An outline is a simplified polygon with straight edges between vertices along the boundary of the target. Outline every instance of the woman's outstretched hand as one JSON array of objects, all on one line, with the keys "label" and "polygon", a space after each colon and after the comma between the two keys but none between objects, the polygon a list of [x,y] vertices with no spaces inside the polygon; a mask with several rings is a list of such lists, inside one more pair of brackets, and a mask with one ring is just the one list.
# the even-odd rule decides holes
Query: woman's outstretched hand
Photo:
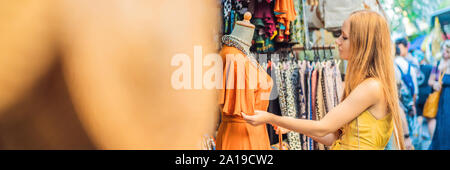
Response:
[{"label": "woman's outstretched hand", "polygon": [[257,126],[266,123],[268,123],[273,115],[274,114],[269,113],[265,111],[257,110],[255,110],[255,115],[246,115],[246,114],[242,112],[242,115],[244,119],[245,120],[250,124],[254,126]]}]

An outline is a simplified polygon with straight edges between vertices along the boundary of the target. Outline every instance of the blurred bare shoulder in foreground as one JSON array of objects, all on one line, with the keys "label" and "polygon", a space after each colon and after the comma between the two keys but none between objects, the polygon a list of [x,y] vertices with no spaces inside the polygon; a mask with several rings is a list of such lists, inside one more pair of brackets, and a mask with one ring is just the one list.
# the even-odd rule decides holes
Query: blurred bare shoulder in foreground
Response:
[{"label": "blurred bare shoulder in foreground", "polygon": [[14,1],[0,0],[0,149],[200,149],[200,136],[213,132],[217,110],[214,90],[175,90],[171,84],[171,75],[175,68],[170,63],[173,56],[178,53],[184,53],[193,58],[195,45],[202,45],[204,54],[215,52],[213,34],[217,27],[218,4],[213,1],[196,1],[174,0],[169,1],[149,0],[133,1],[111,0],[20,0]]}]

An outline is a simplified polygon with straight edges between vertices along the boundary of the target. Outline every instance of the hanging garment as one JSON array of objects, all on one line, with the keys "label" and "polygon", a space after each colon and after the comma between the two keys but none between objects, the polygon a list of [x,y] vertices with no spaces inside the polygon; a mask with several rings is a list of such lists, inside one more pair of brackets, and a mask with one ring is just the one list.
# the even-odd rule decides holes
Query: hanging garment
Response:
[{"label": "hanging garment", "polygon": [[[280,62],[274,61],[272,65],[274,74],[273,78],[276,80],[274,91],[278,92],[278,99],[280,114],[283,116],[298,118],[312,120],[321,120],[327,113],[330,110],[339,103],[339,93],[337,89],[343,84],[339,73],[333,62],[329,61],[323,62],[312,62],[301,60],[293,62],[294,57],[289,54],[283,52],[279,55],[284,60]],[[289,145],[289,149],[295,150],[299,149],[304,150],[327,150],[328,147],[316,142],[305,135],[291,132],[287,132],[286,138]]]},{"label": "hanging garment", "polygon": [[277,22],[281,23],[282,25],[286,27],[284,33],[287,35],[291,34],[290,33],[290,23],[295,20],[295,18],[297,14],[294,8],[293,0],[276,0],[275,2],[274,11],[277,18]]},{"label": "hanging garment", "polygon": [[223,9],[223,22],[224,20],[223,27],[223,31],[224,35],[226,35],[231,34],[232,30],[231,27],[233,27],[229,24],[231,24],[231,20],[232,16],[231,15],[232,9],[232,5],[231,0],[224,0],[222,1]]},{"label": "hanging garment", "polygon": [[296,15],[297,14],[294,21],[293,21],[292,33],[290,34],[291,36],[290,38],[291,42],[299,43],[300,44],[304,44],[303,35],[304,34],[303,29],[303,24],[302,13],[303,9],[302,2],[301,0],[294,0],[294,7],[296,11]]},{"label": "hanging garment", "polygon": [[278,90],[279,96],[279,100],[282,116],[286,116],[287,114],[286,97],[286,90],[284,86],[283,75],[283,71],[282,63],[274,62],[273,65],[278,69],[275,69],[276,75],[276,82]]},{"label": "hanging garment", "polygon": [[[285,66],[284,64],[286,63],[276,61],[276,62],[273,63],[273,65],[278,68],[275,70],[276,74],[277,87],[278,87],[279,100],[281,111],[282,116],[288,116],[287,97],[287,93],[286,82],[284,78],[285,76]],[[288,134],[286,134],[287,140],[289,145],[293,145],[294,147],[296,144],[295,134],[294,136],[291,132],[291,134],[290,136],[288,132]]]},{"label": "hanging garment", "polygon": [[324,18],[324,13],[327,13],[325,12],[323,3],[324,4],[323,0],[320,0],[319,2],[320,4],[313,6],[307,6],[305,10],[305,19],[309,28],[324,28],[325,23]]},{"label": "hanging garment", "polygon": [[[300,77],[299,82],[300,86],[299,95],[299,103],[300,107],[299,118],[302,119],[306,119],[307,115],[305,114],[307,114],[306,107],[307,109],[306,102],[306,91],[305,82],[306,74],[305,76],[306,66],[307,66],[305,61],[298,61],[299,69],[299,73]],[[301,134],[300,136],[301,140],[302,150],[306,150],[307,148],[307,140],[306,135]]]},{"label": "hanging garment", "polygon": [[312,107],[311,104],[311,95],[312,91],[311,84],[312,69],[313,68],[310,62],[306,63],[308,64],[307,76],[306,80],[307,86],[307,98],[306,96],[307,102],[307,117],[306,119],[310,120],[312,119],[311,116],[312,109],[310,108]]},{"label": "hanging garment", "polygon": [[[309,67],[308,77],[307,82],[308,80],[308,101],[307,99],[308,105],[308,120],[312,120],[312,81],[311,83],[312,78],[312,74],[313,70],[312,63],[308,63]],[[312,139],[309,137],[307,137],[307,148],[308,150],[312,150]]]},{"label": "hanging garment", "polygon": [[320,81],[323,93],[322,92],[323,98],[323,103],[324,103],[323,105],[325,114],[329,112],[331,107],[329,106],[328,105],[327,93],[326,82],[325,84],[326,80],[327,77],[325,71],[326,71],[325,67],[326,69],[326,63],[327,62],[323,63],[323,68],[321,70],[321,74],[322,78],[321,81]]},{"label": "hanging garment", "polygon": [[[325,116],[326,112],[325,114],[324,95],[324,89],[323,84],[322,82],[324,81],[323,76],[323,69],[320,67],[318,70],[318,78],[317,89],[317,93],[316,104],[317,102],[316,111],[316,116],[317,120],[320,120]],[[325,150],[325,146],[322,144],[318,143],[317,145],[317,149],[320,150]]]},{"label": "hanging garment", "polygon": [[251,13],[253,15],[255,14],[256,2],[259,0],[247,0],[248,2],[247,9],[248,7],[247,11]]},{"label": "hanging garment", "polygon": [[335,81],[333,82],[335,87],[334,88],[334,93],[335,105],[333,106],[337,106],[339,104],[342,97],[343,91],[342,81],[339,70],[335,64],[332,64],[333,80]]},{"label": "hanging garment", "polygon": [[338,62],[333,64],[334,72],[335,73],[334,76],[336,82],[337,98],[338,103],[336,103],[336,105],[339,104],[342,99],[344,90],[343,82],[340,70],[338,66],[339,66],[340,62],[340,59]]},{"label": "hanging garment", "polygon": [[264,30],[266,37],[272,37],[275,31],[276,31],[275,18],[273,15],[272,11],[271,2],[269,1],[264,0],[260,1],[257,1],[256,3],[256,7],[254,17],[256,19],[261,19],[261,23],[262,21],[264,24]]},{"label": "hanging garment", "polygon": [[330,68],[332,63],[328,61],[326,64],[325,71],[326,79],[325,83],[327,92],[327,106],[329,109],[330,110],[336,106],[336,100],[333,98],[335,98],[334,87],[333,70]]},{"label": "hanging garment", "polygon": [[[294,67],[289,63],[291,62],[285,62],[285,79],[286,88],[287,96],[286,94],[287,108],[287,116],[290,117],[295,118],[296,116],[296,105],[295,98],[294,89],[291,77],[292,77]],[[299,133],[291,131],[287,133],[289,144],[289,148],[292,150],[299,150],[301,149],[300,138]]]},{"label": "hanging garment", "polygon": [[[312,73],[311,80],[311,110],[312,108],[311,116],[311,120],[317,120],[316,115],[317,102],[316,98],[317,92],[317,63],[313,63],[314,67],[314,69]],[[315,150],[316,148],[316,142],[313,140],[311,140],[311,146],[312,150]]]},{"label": "hanging garment", "polygon": [[[253,126],[247,123],[241,116],[241,112],[245,112],[246,114],[253,115],[255,110],[267,110],[269,103],[268,97],[264,99],[262,96],[266,94],[270,94],[273,82],[269,75],[265,71],[260,69],[255,63],[248,61],[250,56],[246,56],[243,52],[234,47],[224,45],[220,54],[224,62],[223,88],[220,92],[219,97],[219,102],[222,113],[222,117],[217,136],[217,150],[270,150],[270,143],[266,126],[267,125]],[[257,86],[253,89],[247,87],[252,87],[252,81],[247,75],[251,73],[256,73]],[[237,68],[240,66],[239,62],[243,62],[243,68]]]},{"label": "hanging garment", "polygon": [[[311,83],[312,95],[311,97],[312,101],[312,109],[311,120],[316,120],[316,105],[317,105],[316,101],[317,85],[317,70],[318,70],[316,66],[313,67],[315,67],[312,73],[311,81],[312,85]],[[316,63],[313,64],[316,65]]]},{"label": "hanging garment", "polygon": [[291,76],[292,81],[291,82],[294,89],[293,88],[294,101],[296,109],[295,118],[299,118],[301,106],[300,105],[299,99],[300,101],[299,95],[300,89],[301,91],[300,79],[299,68],[297,64],[296,63],[292,63],[294,68],[293,67],[292,78]]},{"label": "hanging garment", "polygon": [[255,7],[256,7],[254,15],[252,22],[256,27],[256,31],[254,35],[255,44],[257,53],[262,53],[273,52],[275,49],[273,40],[275,36],[274,36],[276,29],[275,18],[272,13],[271,1],[263,0],[265,1],[256,1]]},{"label": "hanging garment", "polygon": [[326,30],[327,29],[335,29],[340,28],[345,20],[349,17],[352,12],[364,9],[363,5],[362,0],[341,0],[337,1],[333,0],[329,0],[324,3],[324,9],[325,9],[323,17]]},{"label": "hanging garment", "polygon": [[304,61],[299,61],[299,72],[300,78],[299,82],[300,86],[299,95],[300,109],[300,113],[299,118],[304,119],[306,119],[306,113],[307,115],[306,107],[305,102],[306,104],[306,89],[305,85],[306,71],[306,62]]},{"label": "hanging garment", "polygon": [[[282,116],[281,111],[279,100],[279,98],[277,97],[276,98],[272,96],[279,96],[278,95],[278,86],[277,81],[274,81],[274,84],[271,92],[271,96],[270,99],[275,98],[272,100],[270,100],[268,110],[269,113],[272,113],[279,116]],[[271,124],[267,124],[267,128],[271,145],[275,144],[279,142],[279,137]],[[279,69],[276,67],[271,65],[267,70],[267,73],[271,76],[273,80],[277,80],[275,72],[275,69]],[[284,134],[282,139],[286,139],[288,135]]]},{"label": "hanging garment", "polygon": [[263,29],[264,24],[262,22],[257,22],[261,20],[261,19],[254,19],[254,23],[256,27],[256,31],[253,38],[254,42],[254,46],[256,47],[256,52],[259,53],[265,53],[272,52],[275,50],[274,45],[274,43],[269,36],[267,36]]},{"label": "hanging garment", "polygon": [[[322,75],[321,84],[322,88],[323,102],[323,115],[319,116],[322,117],[319,119],[322,119],[329,111],[327,109],[327,101],[326,97],[327,99],[326,90],[326,84],[325,86],[326,79],[325,81],[326,77],[324,72],[325,70],[326,62],[323,63],[323,68],[321,70]],[[324,146],[325,148],[325,150],[329,150],[329,146]]]}]

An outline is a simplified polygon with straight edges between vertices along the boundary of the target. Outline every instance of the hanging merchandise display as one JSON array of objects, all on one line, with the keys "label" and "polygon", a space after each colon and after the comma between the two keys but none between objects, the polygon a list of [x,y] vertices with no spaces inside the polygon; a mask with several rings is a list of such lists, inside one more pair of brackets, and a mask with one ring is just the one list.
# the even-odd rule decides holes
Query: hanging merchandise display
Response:
[{"label": "hanging merchandise display", "polygon": [[317,0],[317,4],[313,5],[307,6],[306,10],[305,10],[308,23],[309,27],[312,28],[324,28],[325,23],[324,18],[324,1],[322,0]]},{"label": "hanging merchandise display", "polygon": [[222,0],[223,12],[223,33],[226,35],[230,34],[234,28],[233,28],[237,20],[238,21],[243,19],[243,14],[249,10],[248,5],[249,7],[250,0]]},{"label": "hanging merchandise display", "polygon": [[[276,81],[278,89],[279,95],[279,100],[282,112],[282,116],[297,118],[297,114],[298,108],[296,105],[294,93],[295,92],[293,87],[294,85],[292,81],[293,71],[294,67],[290,67],[289,63],[285,63],[279,64],[276,60],[273,64],[275,73],[277,78]],[[295,150],[300,150],[301,148],[300,137],[299,133],[293,132],[288,132],[287,137],[288,135],[288,140],[290,149]],[[283,56],[287,54],[282,54],[281,58],[286,58]]]},{"label": "hanging merchandise display", "polygon": [[291,34],[290,37],[291,42],[299,44],[305,44],[304,37],[303,38],[304,33],[303,20],[303,12],[302,14],[303,8],[302,1],[300,0],[294,0],[294,8],[296,11],[296,19],[293,21]]},{"label": "hanging merchandise display", "polygon": [[310,28],[314,28],[318,29],[320,28],[324,28],[330,31],[334,31],[339,30],[345,20],[352,13],[356,11],[361,10],[368,9],[379,13],[387,18],[387,17],[383,9],[382,9],[378,0],[316,0],[308,0],[307,7],[305,10],[308,23]]},{"label": "hanging merchandise display", "polygon": [[[262,68],[268,68],[274,81],[274,85],[273,89],[278,93],[278,106],[280,111],[277,112],[276,106],[269,106],[269,112],[288,117],[312,120],[321,120],[330,110],[336,106],[342,98],[343,85],[338,66],[341,60],[334,60],[331,50],[321,50],[321,52],[316,51],[312,54],[304,51],[293,51],[290,49],[280,49],[269,57],[267,62],[262,64]],[[314,141],[310,138],[304,135],[294,132],[287,132],[287,142],[290,150],[324,150],[329,148]],[[276,138],[276,134],[268,134]],[[273,139],[271,139],[271,143],[274,144]],[[323,52],[324,54],[318,54]]]},{"label": "hanging merchandise display", "polygon": [[349,15],[355,11],[361,10],[364,9],[363,2],[363,0],[342,0],[336,1],[330,0],[326,0],[323,4],[324,7],[326,11],[323,16],[324,23],[324,27],[328,29],[333,29],[340,28],[345,20]]},{"label": "hanging merchandise display", "polygon": [[290,33],[291,22],[295,20],[297,14],[294,8],[294,4],[293,0],[276,0],[275,3],[274,10],[273,10],[277,19],[279,34],[277,40],[277,42],[288,42]]},{"label": "hanging merchandise display", "polygon": [[272,12],[272,0],[262,0],[258,1],[253,1],[252,0],[253,4],[248,4],[254,6],[254,18],[252,23],[256,26],[255,34],[254,39],[255,40],[256,52],[258,53],[273,52],[274,50],[274,46],[273,41],[275,37],[277,34],[275,22],[275,18]]},{"label": "hanging merchandise display", "polygon": [[[215,147],[219,150],[226,149],[240,149],[245,150],[250,149],[299,150],[325,150],[330,148],[316,142],[309,137],[292,131],[282,135],[277,134],[277,128],[269,124],[254,127],[246,123],[241,117],[240,113],[253,114],[255,110],[264,110],[277,115],[310,120],[320,120],[333,108],[338,104],[342,96],[343,89],[341,73],[338,67],[340,60],[335,60],[332,50],[335,47],[309,47],[308,24],[305,9],[309,7],[304,0],[223,0],[225,30],[222,39],[223,46],[221,53],[224,63],[224,89],[220,94],[221,120],[217,134]],[[269,89],[229,89],[230,81],[236,85],[243,81],[247,84],[250,79],[248,72],[251,68],[257,70],[258,76],[267,75],[267,82],[271,85]],[[245,65],[245,71],[238,72],[232,63],[236,61],[252,61],[250,65]],[[242,4],[239,9],[246,9],[254,14],[250,24],[250,17],[242,15],[238,11],[238,5],[232,4]],[[260,96],[266,92],[271,96],[266,100],[261,100]],[[227,59],[226,54],[242,54],[243,57],[235,56]],[[236,18],[244,18],[244,21],[235,21]],[[305,45],[302,47],[292,47],[295,45]]]},{"label": "hanging merchandise display", "polygon": [[442,32],[440,23],[438,17],[436,17],[435,20],[435,25],[433,29],[432,29],[430,34],[431,38],[431,55],[435,57],[436,61],[441,59],[442,56],[440,55],[438,55],[440,51],[441,45],[444,40],[442,36],[443,34]]}]

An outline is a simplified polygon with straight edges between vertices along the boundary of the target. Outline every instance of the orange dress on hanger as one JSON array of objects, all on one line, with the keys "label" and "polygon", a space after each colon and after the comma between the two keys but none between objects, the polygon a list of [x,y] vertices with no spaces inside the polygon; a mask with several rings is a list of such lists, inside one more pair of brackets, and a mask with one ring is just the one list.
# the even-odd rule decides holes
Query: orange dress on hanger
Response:
[{"label": "orange dress on hanger", "polygon": [[[219,98],[219,102],[222,113],[222,117],[217,136],[216,145],[217,150],[271,150],[266,124],[257,126],[252,126],[242,119],[241,111],[249,115],[253,115],[255,110],[267,110],[269,103],[269,98],[273,83],[271,77],[261,68],[249,61],[247,56],[241,51],[234,47],[224,45],[220,54],[222,57],[224,65],[223,80],[223,88],[220,93]],[[230,56],[227,57],[227,54],[235,54]]]},{"label": "orange dress on hanger", "polygon": [[296,12],[294,6],[293,0],[277,0],[275,3],[274,8],[274,12],[281,13],[276,15],[277,19],[277,22],[281,23],[286,27],[285,34],[288,35],[290,34],[290,22],[294,21],[296,18],[297,13]]}]

